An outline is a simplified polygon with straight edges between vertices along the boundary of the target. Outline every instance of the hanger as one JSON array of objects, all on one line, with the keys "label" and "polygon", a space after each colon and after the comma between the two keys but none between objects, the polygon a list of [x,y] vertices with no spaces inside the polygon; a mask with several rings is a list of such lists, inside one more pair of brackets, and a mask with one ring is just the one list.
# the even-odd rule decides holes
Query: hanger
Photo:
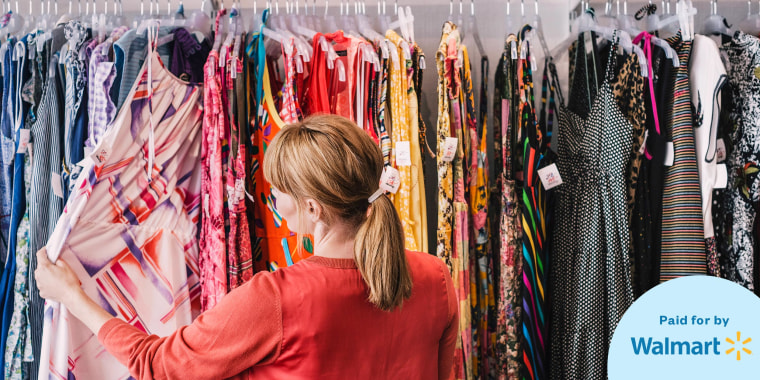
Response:
[{"label": "hanger", "polygon": [[[612,0],[605,0],[605,7],[604,14],[597,18],[597,22],[602,25],[614,28],[618,28],[618,21],[616,17],[612,15]],[[604,20],[606,22],[601,22]]]},{"label": "hanger", "polygon": [[717,0],[710,0],[710,15],[705,19],[702,30],[702,33],[706,35],[717,35],[732,36],[733,32],[728,24],[727,20],[722,16],[718,14],[717,7]]},{"label": "hanger", "polygon": [[[688,41],[693,39],[693,17],[697,11],[692,5],[691,0],[679,0],[676,4],[675,9],[676,13],[668,17],[661,19],[655,30],[660,30],[669,31],[675,34],[679,29],[684,40]],[[666,3],[668,12],[670,9],[670,0]]]},{"label": "hanger", "polygon": [[[532,29],[535,34],[538,38],[545,58],[550,58],[552,57],[551,53],[548,48],[547,44],[544,37],[544,33],[543,33],[541,20],[538,9],[538,0],[535,0],[534,6],[535,14],[534,24]],[[532,37],[533,33],[529,34],[529,38]]]},{"label": "hanger", "polygon": [[481,57],[487,56],[481,40],[475,19],[475,13],[474,0],[470,0],[471,4],[470,9],[471,10],[469,20],[469,24],[468,28],[472,30],[472,35],[477,47],[479,53]]},{"label": "hanger", "polygon": [[747,16],[744,20],[739,23],[739,28],[747,34],[751,34],[757,36],[760,32],[760,13],[752,15],[752,4],[751,0],[747,0],[748,8]]}]

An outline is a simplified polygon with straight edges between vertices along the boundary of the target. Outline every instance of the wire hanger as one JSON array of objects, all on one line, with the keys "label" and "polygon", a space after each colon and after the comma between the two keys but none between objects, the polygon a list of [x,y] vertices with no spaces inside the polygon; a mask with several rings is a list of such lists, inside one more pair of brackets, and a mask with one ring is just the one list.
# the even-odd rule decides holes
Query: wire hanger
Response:
[{"label": "wire hanger", "polygon": [[469,23],[470,23],[469,27],[472,31],[472,35],[478,49],[478,51],[481,57],[485,57],[487,55],[483,46],[476,23],[475,16],[475,11],[474,0],[470,0],[470,10],[471,10],[470,14]]}]

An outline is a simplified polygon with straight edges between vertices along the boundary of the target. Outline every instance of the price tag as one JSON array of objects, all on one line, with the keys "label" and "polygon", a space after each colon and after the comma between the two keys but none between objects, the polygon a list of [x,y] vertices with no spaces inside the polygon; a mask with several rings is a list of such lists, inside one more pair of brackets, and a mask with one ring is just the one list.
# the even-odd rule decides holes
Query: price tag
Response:
[{"label": "price tag", "polygon": [[110,148],[105,146],[98,146],[100,147],[96,147],[91,155],[91,157],[96,164],[102,164],[106,162],[110,154]]},{"label": "price tag", "polygon": [[245,186],[244,181],[242,178],[238,178],[235,182],[235,196],[238,201],[244,199],[245,193]]},{"label": "price tag", "polygon": [[532,55],[530,58],[531,65],[531,69],[534,73],[535,72],[539,69],[538,68],[535,56]]},{"label": "price tag", "polygon": [[646,145],[648,138],[648,130],[645,130],[645,132],[642,144],[639,150],[639,154],[644,154],[646,150]]},{"label": "price tag", "polygon": [[560,185],[563,183],[561,176],[555,163],[548,166],[538,170],[539,177],[545,189],[548,190]]},{"label": "price tag", "polygon": [[511,41],[511,59],[515,60],[516,59],[518,58],[517,47],[516,41]]},{"label": "price tag", "polygon": [[714,188],[717,189],[723,189],[727,187],[728,181],[728,175],[727,168],[726,164],[718,164],[716,168],[716,178]]},{"label": "price tag", "polygon": [[664,165],[667,166],[672,166],[674,162],[674,146],[672,142],[667,142],[666,147]]},{"label": "price tag", "polygon": [[394,168],[390,167],[385,167],[382,175],[380,181],[380,186],[379,186],[382,190],[390,192],[395,194],[400,186],[400,175],[398,170]]},{"label": "price tag", "polygon": [[442,156],[443,161],[450,162],[455,158],[457,150],[458,144],[458,138],[451,137],[447,137],[444,143],[443,152],[443,158]]},{"label": "price tag", "polygon": [[395,151],[396,155],[396,166],[412,166],[411,157],[411,150],[409,141],[401,141],[396,143],[396,147]]},{"label": "price tag", "polygon": [[21,129],[20,131],[18,148],[16,153],[22,154],[26,152],[29,144],[30,138],[30,130],[28,129]]},{"label": "price tag", "polygon": [[63,192],[61,178],[60,174],[56,173],[52,173],[51,176],[51,184],[54,195],[55,195],[60,198],[63,198]]},{"label": "price tag", "polygon": [[718,139],[717,138],[716,151],[716,158],[718,163],[722,162],[726,160],[726,148],[724,140],[722,138]]},{"label": "price tag", "polygon": [[204,213],[205,217],[208,218],[210,217],[209,204],[209,194],[205,194],[204,197],[203,205]]}]

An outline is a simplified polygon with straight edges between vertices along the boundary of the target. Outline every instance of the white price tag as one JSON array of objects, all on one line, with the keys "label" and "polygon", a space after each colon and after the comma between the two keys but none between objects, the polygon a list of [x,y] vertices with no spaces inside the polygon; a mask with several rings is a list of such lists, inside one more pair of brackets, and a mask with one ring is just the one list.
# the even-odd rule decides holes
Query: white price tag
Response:
[{"label": "white price tag", "polygon": [[562,184],[563,182],[557,167],[555,163],[548,166],[538,170],[539,177],[545,189],[548,190],[553,188]]},{"label": "white price tag", "polygon": [[384,190],[395,194],[400,186],[400,175],[397,169],[390,167],[385,167],[382,175],[380,181],[380,188]]},{"label": "white price tag", "polygon": [[105,146],[99,146],[94,149],[91,155],[92,160],[97,164],[102,164],[106,162],[110,154],[110,148]]},{"label": "white price tag", "polygon": [[235,182],[235,196],[238,201],[243,199],[244,195],[245,195],[245,186],[244,181],[242,178],[238,178]]},{"label": "white price tag", "polygon": [[672,166],[674,162],[674,146],[672,142],[667,142],[666,147],[664,163],[665,166]]},{"label": "white price tag", "polygon": [[718,164],[716,168],[716,178],[714,186],[715,189],[723,189],[727,187],[728,181],[728,175],[727,168],[726,164]]},{"label": "white price tag", "polygon": [[535,56],[531,56],[530,59],[531,65],[531,69],[534,73],[535,72],[539,69],[538,68]]},{"label": "white price tag", "polygon": [[511,59],[515,60],[516,59],[518,58],[517,48],[517,44],[516,41],[511,41]]},{"label": "white price tag", "polygon": [[443,161],[450,162],[455,158],[457,150],[458,144],[458,139],[453,137],[447,137],[444,144],[443,151],[443,158],[442,156]]},{"label": "white price tag", "polygon": [[51,184],[54,195],[55,195],[60,198],[63,198],[63,191],[62,187],[61,176],[57,173],[52,173],[51,176]]},{"label": "white price tag", "polygon": [[411,157],[411,150],[409,141],[401,141],[396,143],[396,147],[395,151],[396,155],[396,166],[412,166]]},{"label": "white price tag", "polygon": [[21,129],[20,131],[18,148],[16,153],[22,154],[26,152],[29,144],[30,138],[30,130],[28,129]]},{"label": "white price tag", "polygon": [[726,150],[725,141],[721,138],[717,139],[716,150],[716,158],[718,163],[722,162],[726,160]]},{"label": "white price tag", "polygon": [[230,185],[226,185],[227,194],[227,198],[228,208],[229,206],[230,210],[237,201],[234,187]]},{"label": "white price tag", "polygon": [[646,150],[646,146],[648,138],[648,130],[645,130],[645,132],[642,144],[639,150],[639,154],[644,154]]}]

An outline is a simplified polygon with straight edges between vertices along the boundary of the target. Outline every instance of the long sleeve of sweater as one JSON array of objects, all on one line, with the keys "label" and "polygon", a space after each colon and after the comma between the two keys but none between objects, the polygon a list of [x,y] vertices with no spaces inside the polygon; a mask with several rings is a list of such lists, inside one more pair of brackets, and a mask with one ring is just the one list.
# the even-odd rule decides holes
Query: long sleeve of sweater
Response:
[{"label": "long sleeve of sweater", "polygon": [[251,281],[229,293],[214,308],[203,313],[191,324],[183,327],[167,337],[149,335],[137,328],[119,319],[114,318],[105,324],[98,333],[98,338],[105,348],[129,369],[130,373],[138,380],[149,379],[218,379],[232,377],[253,366],[271,363],[278,357],[282,344],[282,321],[279,291],[266,272],[255,276]]}]

